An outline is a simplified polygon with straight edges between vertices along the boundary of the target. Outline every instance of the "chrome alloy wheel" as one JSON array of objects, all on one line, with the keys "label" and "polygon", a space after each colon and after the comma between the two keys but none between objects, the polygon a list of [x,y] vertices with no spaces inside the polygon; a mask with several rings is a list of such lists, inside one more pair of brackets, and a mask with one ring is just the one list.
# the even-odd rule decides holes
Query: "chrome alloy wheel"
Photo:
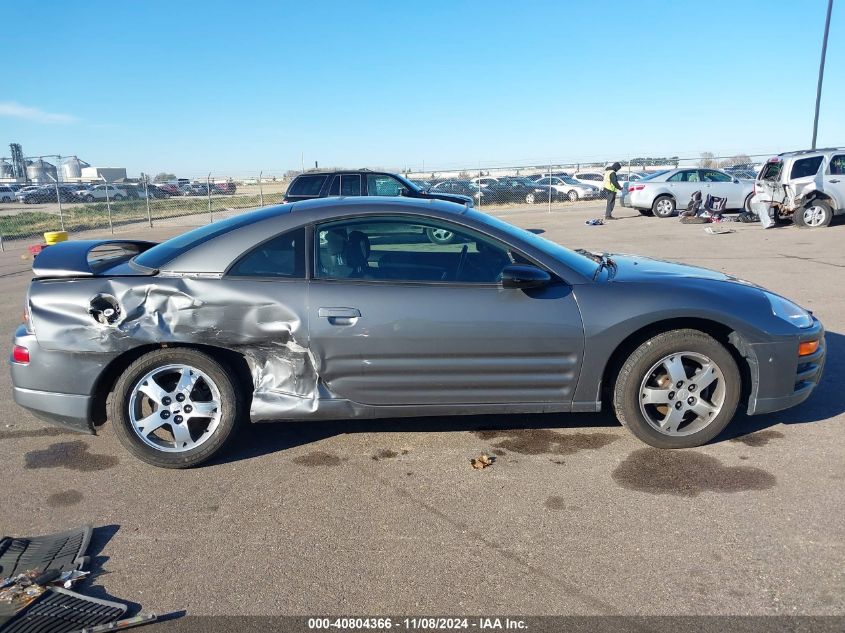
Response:
[{"label": "chrome alloy wheel", "polygon": [[199,447],[213,435],[220,421],[222,412],[220,406],[221,399],[218,387],[205,373],[189,365],[173,364],[159,367],[144,375],[133,387],[128,406],[131,428],[144,443],[159,451],[174,453],[188,451]]},{"label": "chrome alloy wheel", "polygon": [[803,216],[804,224],[810,227],[818,227],[823,225],[826,215],[826,209],[817,205],[811,205],[803,210]]},{"label": "chrome alloy wheel", "polygon": [[438,241],[447,241],[452,239],[455,233],[442,228],[436,228],[431,230],[431,235]]},{"label": "chrome alloy wheel", "polygon": [[671,436],[685,436],[698,432],[710,424],[721,411],[725,398],[725,378],[720,368],[709,357],[693,352],[679,352],[667,356],[655,363],[645,375],[640,386],[640,409],[647,423],[660,433]]}]

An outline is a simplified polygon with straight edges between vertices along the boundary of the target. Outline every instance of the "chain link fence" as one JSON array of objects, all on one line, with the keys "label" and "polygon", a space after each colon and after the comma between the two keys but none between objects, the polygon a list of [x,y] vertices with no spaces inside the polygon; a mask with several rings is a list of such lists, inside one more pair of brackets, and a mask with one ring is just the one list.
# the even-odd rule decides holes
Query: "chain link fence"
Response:
[{"label": "chain link fence", "polygon": [[[85,233],[170,226],[194,227],[258,207],[281,203],[288,185],[298,172],[263,172],[237,177],[211,171],[198,178],[153,178],[143,175],[118,181],[66,182],[57,181],[38,184],[0,180],[0,250],[25,247],[42,241],[44,231],[66,231],[76,237],[84,237]],[[480,209],[546,204],[550,210],[601,199],[604,167],[609,163],[620,162],[619,180],[624,184],[663,170],[685,167],[721,168],[738,178],[754,179],[759,165],[773,154],[722,156],[702,155],[694,157],[612,157],[608,160],[587,160],[528,165],[483,166],[442,169],[406,169],[395,170],[421,188],[471,196]]]}]

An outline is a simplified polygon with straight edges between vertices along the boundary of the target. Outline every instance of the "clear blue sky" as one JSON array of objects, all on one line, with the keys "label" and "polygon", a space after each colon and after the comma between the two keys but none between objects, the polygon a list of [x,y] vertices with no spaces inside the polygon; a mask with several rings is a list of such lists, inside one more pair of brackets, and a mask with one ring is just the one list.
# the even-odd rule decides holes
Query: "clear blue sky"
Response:
[{"label": "clear blue sky", "polygon": [[[0,155],[8,155],[8,142],[21,142],[26,155],[75,154],[96,165],[126,166],[130,173],[168,171],[188,176],[299,168],[301,152],[307,164],[425,168],[522,164],[540,161],[656,155],[696,156],[702,150],[722,154],[778,151],[809,147],[826,0],[641,0],[581,2],[448,1],[404,2],[221,2],[112,2],[39,1],[2,4],[5,61],[0,101]],[[835,0],[818,137],[821,145],[845,143],[845,1]],[[11,65],[14,58],[27,65],[18,69]]]}]

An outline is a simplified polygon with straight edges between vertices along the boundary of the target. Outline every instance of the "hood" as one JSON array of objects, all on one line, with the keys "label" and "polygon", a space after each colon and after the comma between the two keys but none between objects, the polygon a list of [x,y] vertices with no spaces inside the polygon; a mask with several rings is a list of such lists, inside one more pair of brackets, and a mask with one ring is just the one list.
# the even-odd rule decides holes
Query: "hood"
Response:
[{"label": "hood", "polygon": [[435,199],[460,204],[462,205],[467,204],[471,206],[475,205],[473,199],[469,196],[462,195],[427,191],[419,191],[413,196],[425,199]]},{"label": "hood", "polygon": [[735,277],[719,272],[708,269],[634,255],[613,254],[609,257],[618,265],[611,279],[615,282],[655,281],[662,278],[668,280],[676,280],[680,278],[695,279],[704,279],[720,281],[728,281],[752,285]]}]

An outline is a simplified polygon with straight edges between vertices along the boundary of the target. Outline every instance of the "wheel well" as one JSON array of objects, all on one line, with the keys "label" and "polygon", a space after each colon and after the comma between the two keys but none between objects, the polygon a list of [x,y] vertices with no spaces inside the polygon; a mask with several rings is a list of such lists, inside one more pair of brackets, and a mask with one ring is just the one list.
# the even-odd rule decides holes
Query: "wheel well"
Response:
[{"label": "wheel well", "polygon": [[612,402],[612,391],[615,385],[615,379],[626,360],[637,347],[649,339],[663,332],[680,329],[693,329],[706,333],[721,343],[730,352],[737,364],[742,381],[741,390],[741,400],[745,402],[751,390],[752,381],[749,363],[734,343],[733,330],[723,324],[703,318],[685,318],[666,319],[650,324],[631,334],[619,344],[610,357],[602,374],[601,391],[602,407],[610,407]]},{"label": "wheel well", "polygon": [[826,202],[830,204],[834,212],[836,211],[836,206],[832,198],[828,194],[818,191],[814,191],[805,199],[805,203],[807,202],[811,202],[815,200],[820,200]]},{"label": "wheel well", "polygon": [[240,389],[243,394],[247,394],[245,399],[247,407],[251,405],[251,395],[254,389],[251,373],[248,365],[243,355],[233,350],[213,346],[197,344],[151,344],[138,347],[123,353],[111,361],[100,374],[94,387],[91,417],[95,426],[99,426],[105,423],[107,419],[107,405],[108,399],[117,381],[130,364],[147,353],[164,348],[191,348],[205,353],[224,364],[235,373],[238,383],[235,387]]}]

